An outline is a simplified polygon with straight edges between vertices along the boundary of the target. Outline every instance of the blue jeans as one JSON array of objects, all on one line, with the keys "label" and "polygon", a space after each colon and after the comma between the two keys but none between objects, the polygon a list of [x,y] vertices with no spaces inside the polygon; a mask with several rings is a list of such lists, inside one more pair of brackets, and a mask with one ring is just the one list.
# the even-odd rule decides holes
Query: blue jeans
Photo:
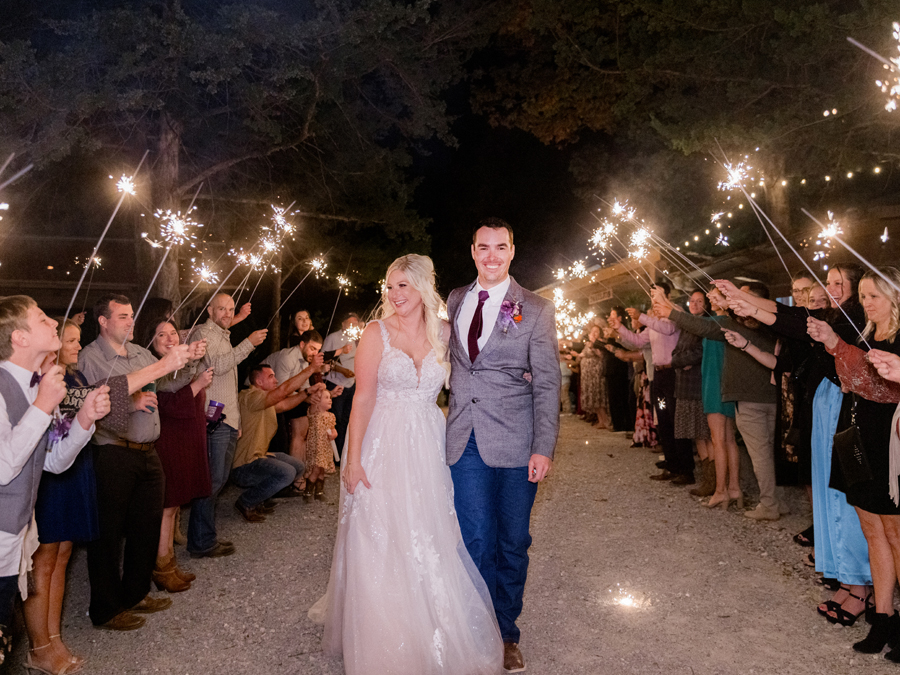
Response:
[{"label": "blue jeans", "polygon": [[527,466],[512,468],[492,468],[485,464],[479,453],[473,430],[463,455],[450,469],[453,481],[455,506],[464,542],[488,588],[504,642],[519,642],[520,632],[515,622],[521,613],[529,559],[527,551],[532,541],[529,531],[530,516],[537,490],[537,483],[528,482]]},{"label": "blue jeans", "polygon": [[207,436],[207,447],[212,489],[210,496],[194,500],[191,510],[188,529],[188,540],[187,549],[191,552],[198,553],[210,551],[217,543],[215,515],[216,503],[218,496],[226,484],[232,465],[237,442],[238,431],[223,423]]},{"label": "blue jeans", "polygon": [[252,509],[273,496],[293,482],[298,475],[302,475],[305,467],[302,462],[284,453],[272,453],[272,456],[268,456],[257,459],[247,464],[234,468],[231,473],[233,482],[240,487],[247,488],[237,501],[245,508]]}]

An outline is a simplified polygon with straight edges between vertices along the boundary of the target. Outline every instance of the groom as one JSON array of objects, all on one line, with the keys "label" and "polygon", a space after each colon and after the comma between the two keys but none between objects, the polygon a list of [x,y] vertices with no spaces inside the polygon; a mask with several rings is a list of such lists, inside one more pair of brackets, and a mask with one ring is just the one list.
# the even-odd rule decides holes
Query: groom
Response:
[{"label": "groom", "polygon": [[447,459],[454,483],[455,503],[463,539],[490,592],[504,644],[504,667],[509,673],[526,670],[518,645],[520,633],[515,621],[521,614],[531,540],[529,523],[538,483],[550,472],[559,426],[558,400],[561,380],[553,303],[519,286],[507,273],[515,252],[512,227],[500,218],[482,220],[473,232],[472,254],[479,278],[471,285],[453,290],[447,301],[451,325],[450,357],[452,365],[450,407],[447,428]]}]

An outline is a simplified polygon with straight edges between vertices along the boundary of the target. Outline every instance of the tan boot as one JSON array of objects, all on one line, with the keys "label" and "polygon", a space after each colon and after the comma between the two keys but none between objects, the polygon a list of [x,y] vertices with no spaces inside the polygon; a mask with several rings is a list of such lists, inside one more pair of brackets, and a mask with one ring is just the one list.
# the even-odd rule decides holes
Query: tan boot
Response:
[{"label": "tan boot", "polygon": [[196,579],[196,575],[192,573],[183,570],[178,566],[177,559],[174,562],[174,568],[176,573],[179,578],[186,582],[190,583]]},{"label": "tan boot", "polygon": [[169,554],[166,558],[157,558],[156,566],[152,574],[152,580],[158,590],[164,590],[170,593],[182,592],[191,588],[190,583],[183,580],[178,576],[173,554]]}]

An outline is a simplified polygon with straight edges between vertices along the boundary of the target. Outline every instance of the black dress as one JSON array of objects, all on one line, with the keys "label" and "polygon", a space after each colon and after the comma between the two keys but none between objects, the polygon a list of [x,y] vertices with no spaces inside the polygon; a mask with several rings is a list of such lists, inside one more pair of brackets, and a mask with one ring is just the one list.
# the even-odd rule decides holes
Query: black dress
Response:
[{"label": "black dress", "polygon": [[[900,507],[896,506],[890,497],[888,492],[889,452],[892,419],[897,407],[897,403],[877,403],[857,395],[856,423],[859,430],[863,448],[866,454],[873,476],[872,480],[848,486],[844,490],[849,504],[870,513],[882,515],[900,515]],[[900,355],[900,334],[892,344],[887,341],[877,341],[870,337],[866,339],[872,348]],[[866,349],[865,344],[857,343],[861,349]]]}]

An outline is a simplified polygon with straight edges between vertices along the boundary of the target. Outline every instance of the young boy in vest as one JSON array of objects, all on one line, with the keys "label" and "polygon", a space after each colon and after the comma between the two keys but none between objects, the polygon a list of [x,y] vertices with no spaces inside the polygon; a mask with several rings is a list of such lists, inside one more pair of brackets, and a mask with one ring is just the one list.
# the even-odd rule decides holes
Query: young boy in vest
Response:
[{"label": "young boy in vest", "polygon": [[42,471],[61,473],[71,466],[82,447],[89,441],[94,430],[94,423],[110,411],[108,387],[102,386],[90,392],[74,420],[64,420],[59,416],[58,405],[66,395],[62,366],[55,365],[41,373],[41,365],[47,356],[60,348],[56,321],[47,317],[31,298],[19,295],[0,298],[0,665],[10,646],[9,636],[16,590],[27,596],[25,574],[31,567],[31,556],[39,542],[32,514]]}]

